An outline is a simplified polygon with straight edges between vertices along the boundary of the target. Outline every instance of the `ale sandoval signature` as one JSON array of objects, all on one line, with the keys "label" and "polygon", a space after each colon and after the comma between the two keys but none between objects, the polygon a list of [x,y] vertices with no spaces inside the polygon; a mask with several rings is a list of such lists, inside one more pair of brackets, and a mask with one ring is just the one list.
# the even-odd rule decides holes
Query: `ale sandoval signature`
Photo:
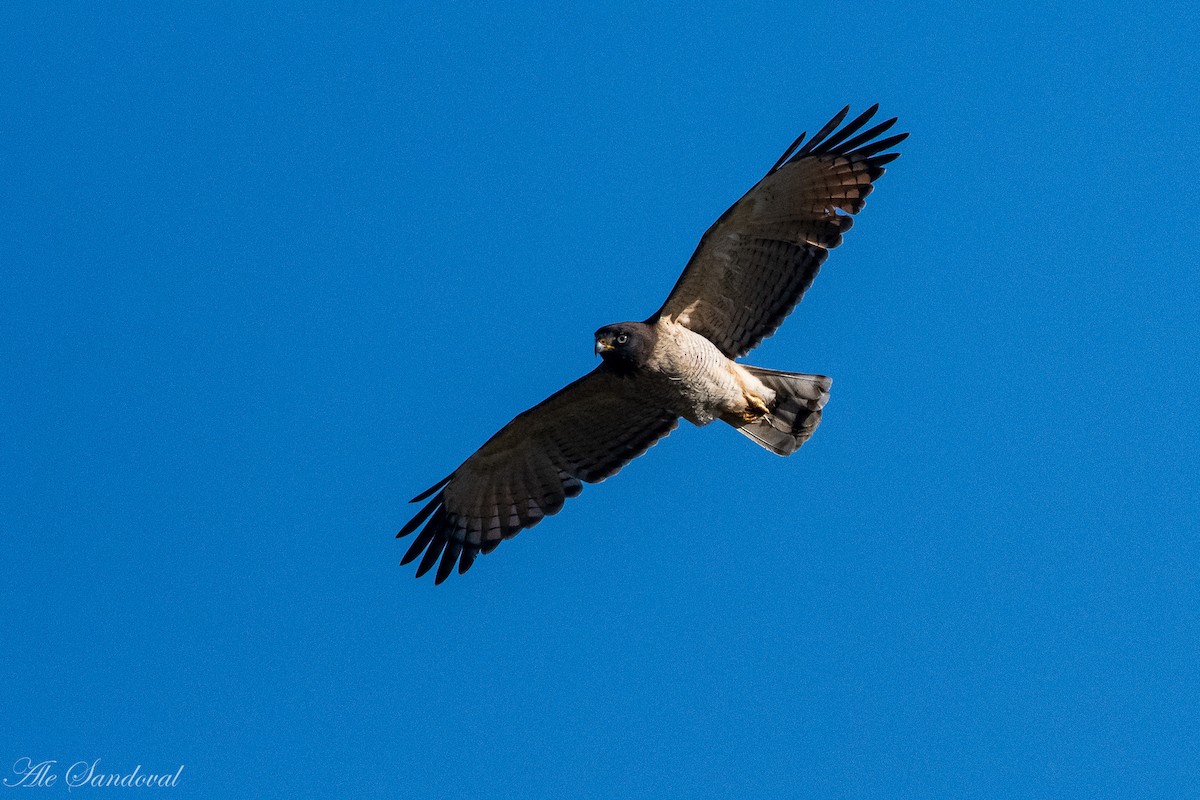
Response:
[{"label": "ale sandoval signature", "polygon": [[11,788],[20,787],[42,787],[65,786],[69,789],[84,787],[118,787],[139,788],[176,786],[184,769],[184,764],[172,772],[146,772],[139,763],[130,772],[107,772],[101,765],[101,759],[75,761],[65,768],[53,759],[36,762],[28,757],[21,757],[13,765],[14,777],[6,777],[3,781],[4,786]]}]

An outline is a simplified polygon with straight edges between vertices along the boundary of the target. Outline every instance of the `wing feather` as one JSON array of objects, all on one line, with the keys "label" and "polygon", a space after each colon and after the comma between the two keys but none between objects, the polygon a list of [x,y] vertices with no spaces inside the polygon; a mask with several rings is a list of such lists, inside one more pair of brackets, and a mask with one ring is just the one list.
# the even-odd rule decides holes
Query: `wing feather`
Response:
[{"label": "wing feather", "polygon": [[[819,154],[830,150],[843,142],[860,129],[865,123],[871,119],[878,110],[879,105],[876,103],[852,121],[844,126],[834,135],[825,141],[812,152]],[[884,125],[894,124],[894,119]]]},{"label": "wing feather", "polygon": [[765,177],[717,220],[704,236],[662,308],[648,322],[669,318],[708,338],[729,358],[741,357],[775,331],[812,284],[830,249],[837,247],[873,188],[873,183],[899,154],[883,152],[907,138],[907,132],[876,140],[896,123],[895,117],[859,133],[878,111],[876,104],[837,130],[850,111],[846,106],[805,143],[803,135],[792,144]]},{"label": "wing feather", "polygon": [[673,414],[644,400],[635,376],[617,376],[602,366],[511,421],[444,480],[416,499],[433,498],[397,535],[402,538],[426,523],[401,561],[408,564],[424,552],[416,573],[419,578],[437,565],[434,583],[442,583],[456,567],[461,574],[470,568],[476,557],[561,509],[566,498],[578,495],[584,482],[595,483],[610,477],[672,430],[678,422]]},{"label": "wing feather", "polygon": [[401,561],[402,565],[408,564],[424,551],[431,541],[436,532],[441,528],[442,522],[437,517],[443,513],[439,507],[434,515],[418,535]]}]

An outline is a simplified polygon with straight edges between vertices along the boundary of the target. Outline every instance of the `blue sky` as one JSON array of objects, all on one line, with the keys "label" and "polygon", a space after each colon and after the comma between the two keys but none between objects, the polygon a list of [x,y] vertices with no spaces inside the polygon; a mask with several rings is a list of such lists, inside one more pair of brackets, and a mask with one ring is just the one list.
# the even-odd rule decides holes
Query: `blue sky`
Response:
[{"label": "blue sky", "polygon": [[[9,547],[0,594],[7,643],[0,667],[0,774],[24,757],[185,773],[170,797],[1193,797],[1200,793],[1200,545],[1198,205],[1194,188],[1198,29],[1194,13],[1159,4],[850,5],[662,8],[613,4],[602,10],[384,4],[350,10],[227,3],[189,9],[10,6],[0,21],[0,375],[0,515]],[[847,105],[878,103],[913,135],[797,311],[749,362],[835,378],[823,426],[798,455],[779,460],[729,430],[682,428],[624,471],[440,587],[398,566],[408,498],[450,471],[508,419],[594,366],[591,331],[657,309],[705,228],[773,163],[789,142]]]}]

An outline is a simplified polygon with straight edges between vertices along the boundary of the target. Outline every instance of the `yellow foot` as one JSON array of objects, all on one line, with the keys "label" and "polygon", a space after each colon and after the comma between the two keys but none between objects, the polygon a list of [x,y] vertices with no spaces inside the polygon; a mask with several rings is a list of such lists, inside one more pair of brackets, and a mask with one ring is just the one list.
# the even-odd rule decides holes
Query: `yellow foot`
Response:
[{"label": "yellow foot", "polygon": [[769,408],[757,395],[745,395],[747,408],[740,413],[741,418],[746,422],[753,422],[761,418],[769,413]]}]

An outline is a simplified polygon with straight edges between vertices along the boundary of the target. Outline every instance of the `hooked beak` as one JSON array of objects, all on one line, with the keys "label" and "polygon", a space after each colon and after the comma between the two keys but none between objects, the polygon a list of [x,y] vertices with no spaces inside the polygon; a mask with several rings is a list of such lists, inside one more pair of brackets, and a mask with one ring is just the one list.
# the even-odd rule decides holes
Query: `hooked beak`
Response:
[{"label": "hooked beak", "polygon": [[595,355],[601,355],[606,352],[615,349],[610,339],[597,339],[595,345]]}]

